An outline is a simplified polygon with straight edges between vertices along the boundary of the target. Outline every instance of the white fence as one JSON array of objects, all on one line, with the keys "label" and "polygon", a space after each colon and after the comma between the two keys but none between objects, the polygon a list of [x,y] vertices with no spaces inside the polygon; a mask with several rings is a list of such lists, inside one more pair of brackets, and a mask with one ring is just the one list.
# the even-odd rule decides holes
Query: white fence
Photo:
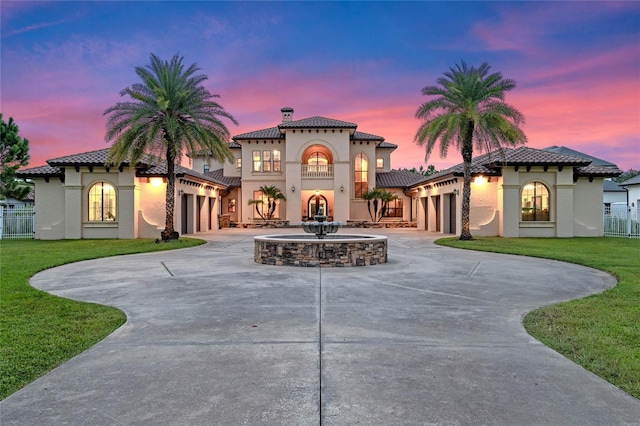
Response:
[{"label": "white fence", "polygon": [[18,208],[11,208],[3,205],[0,209],[0,239],[32,239],[34,235],[35,210],[33,206],[22,207]]},{"label": "white fence", "polygon": [[615,236],[640,238],[640,225],[638,209],[632,208],[625,205],[612,205],[610,206],[606,206],[604,212],[604,232],[605,236]]}]

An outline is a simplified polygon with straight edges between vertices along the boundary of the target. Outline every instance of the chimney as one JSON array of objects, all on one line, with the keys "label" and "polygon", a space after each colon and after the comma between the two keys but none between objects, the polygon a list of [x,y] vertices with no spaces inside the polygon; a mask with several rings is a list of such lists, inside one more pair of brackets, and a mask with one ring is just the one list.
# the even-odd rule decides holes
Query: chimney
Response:
[{"label": "chimney", "polygon": [[288,107],[285,107],[281,108],[282,117],[282,121],[283,123],[292,121],[292,117],[294,110],[293,108]]}]

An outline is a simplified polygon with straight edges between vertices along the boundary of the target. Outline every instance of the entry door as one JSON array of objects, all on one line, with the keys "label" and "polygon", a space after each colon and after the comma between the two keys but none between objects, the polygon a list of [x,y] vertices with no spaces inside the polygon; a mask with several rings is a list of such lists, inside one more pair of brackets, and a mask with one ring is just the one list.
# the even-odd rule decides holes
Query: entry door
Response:
[{"label": "entry door", "polygon": [[313,195],[308,201],[308,207],[307,212],[308,210],[309,219],[312,219],[316,215],[317,215],[321,207],[322,209],[323,215],[328,216],[328,206],[327,199],[322,195]]}]

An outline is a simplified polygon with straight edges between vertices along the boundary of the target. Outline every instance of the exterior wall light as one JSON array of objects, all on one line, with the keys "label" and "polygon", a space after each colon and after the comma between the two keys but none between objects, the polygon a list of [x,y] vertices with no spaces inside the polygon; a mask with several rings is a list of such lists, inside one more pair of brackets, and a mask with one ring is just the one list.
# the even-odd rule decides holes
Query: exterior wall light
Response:
[{"label": "exterior wall light", "polygon": [[295,187],[293,184],[291,187],[291,192],[295,192]]},{"label": "exterior wall light", "polygon": [[341,185],[340,187],[340,191],[343,192],[344,192],[344,185]]},{"label": "exterior wall light", "polygon": [[453,190],[453,194],[456,195],[460,194],[459,193],[459,191],[457,188]]},{"label": "exterior wall light", "polygon": [[485,184],[486,180],[482,175],[481,175],[474,177],[473,183],[480,186]]}]

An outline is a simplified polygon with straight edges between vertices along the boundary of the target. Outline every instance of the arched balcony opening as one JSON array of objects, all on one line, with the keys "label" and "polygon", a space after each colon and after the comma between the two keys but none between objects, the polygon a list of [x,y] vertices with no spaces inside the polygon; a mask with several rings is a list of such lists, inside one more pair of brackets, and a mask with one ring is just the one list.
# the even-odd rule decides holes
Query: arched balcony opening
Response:
[{"label": "arched balcony opening", "polygon": [[331,151],[328,148],[321,145],[312,145],[305,150],[302,157],[302,179],[318,179],[333,178],[333,159]]}]

